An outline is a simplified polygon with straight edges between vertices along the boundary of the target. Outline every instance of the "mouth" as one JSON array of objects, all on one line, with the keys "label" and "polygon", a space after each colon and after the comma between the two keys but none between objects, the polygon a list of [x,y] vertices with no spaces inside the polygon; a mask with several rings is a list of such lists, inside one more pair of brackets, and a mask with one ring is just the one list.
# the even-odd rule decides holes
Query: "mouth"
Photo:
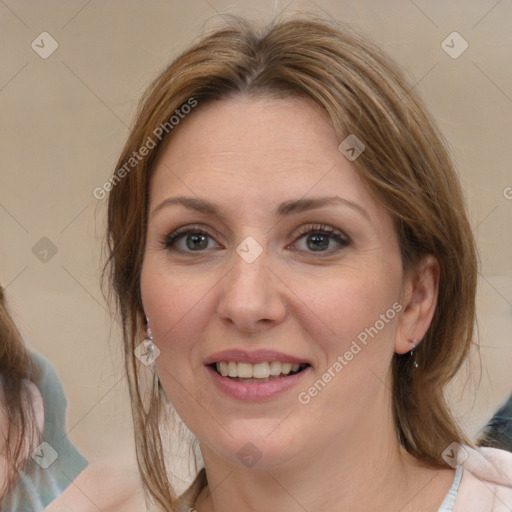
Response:
[{"label": "mouth", "polygon": [[302,372],[307,368],[311,366],[309,363],[298,363],[275,361],[268,361],[253,363],[230,361],[219,361],[206,365],[211,368],[219,375],[235,382],[250,383],[264,383],[288,378]]}]

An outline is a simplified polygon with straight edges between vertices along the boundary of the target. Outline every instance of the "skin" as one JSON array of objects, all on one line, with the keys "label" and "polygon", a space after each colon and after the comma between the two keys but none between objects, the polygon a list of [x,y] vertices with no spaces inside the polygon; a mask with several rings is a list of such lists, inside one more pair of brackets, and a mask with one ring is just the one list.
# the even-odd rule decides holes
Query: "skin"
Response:
[{"label": "skin", "polygon": [[[453,470],[427,468],[399,448],[391,412],[391,360],[394,352],[407,353],[425,335],[436,306],[439,270],[435,258],[428,257],[404,275],[396,235],[390,215],[374,199],[351,164],[338,149],[339,141],[326,113],[310,100],[298,97],[283,99],[239,97],[201,106],[181,123],[158,159],[150,187],[149,218],[141,282],[144,310],[160,353],[156,365],[164,390],[183,420],[199,440],[209,483],[195,504],[197,512],[283,510],[317,512],[326,510],[437,511],[452,482]],[[215,387],[202,361],[215,352],[230,348],[255,349],[266,348],[292,354],[311,363],[312,369],[297,387],[263,403],[243,402],[224,395]],[[347,350],[360,332],[371,326],[397,301],[403,308],[306,406],[298,402],[297,394],[308,389]],[[275,212],[282,201],[338,196],[357,205],[333,204],[280,217]],[[183,226],[196,226],[208,235],[200,250],[187,248],[186,235],[167,248],[165,241],[170,233]],[[202,213],[175,203],[159,207],[164,200],[180,196],[199,198],[214,203],[223,216]],[[236,253],[237,246],[250,235],[262,246],[263,253],[250,265]],[[248,441],[255,445],[262,458],[248,469],[236,455]],[[319,245],[312,240],[320,224],[341,233],[348,246],[327,235]]]},{"label": "skin", "polygon": [[93,461],[74,479],[72,484],[68,486],[62,495],[47,506],[44,512],[139,512],[147,510],[137,468],[123,461],[102,459]]}]

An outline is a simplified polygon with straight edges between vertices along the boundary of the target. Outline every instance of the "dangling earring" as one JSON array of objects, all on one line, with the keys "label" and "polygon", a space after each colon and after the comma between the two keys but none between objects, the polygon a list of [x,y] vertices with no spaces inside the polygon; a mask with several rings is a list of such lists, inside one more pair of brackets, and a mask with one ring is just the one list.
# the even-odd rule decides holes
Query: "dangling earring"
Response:
[{"label": "dangling earring", "polygon": [[145,333],[145,337],[134,350],[134,354],[143,366],[137,365],[135,371],[139,388],[139,402],[145,414],[149,414],[151,408],[160,403],[159,390],[159,381],[157,369],[155,362],[160,355],[160,351],[153,341],[153,336],[150,328],[148,319],[144,317]]},{"label": "dangling earring", "polygon": [[413,363],[413,365],[415,369],[419,367],[419,365],[415,358],[414,353],[416,349],[416,340],[412,339],[407,340],[412,343],[414,347],[411,351],[410,354],[410,356],[414,358]]},{"label": "dangling earring", "polygon": [[[413,365],[415,369],[419,367],[419,365],[415,358],[414,357]],[[414,356],[415,349],[413,349],[410,354],[413,358]]]},{"label": "dangling earring", "polygon": [[142,342],[135,350],[135,355],[144,365],[148,366],[153,364],[160,353],[160,350],[154,345],[152,333],[149,325],[149,321],[146,317],[145,321],[145,325],[146,337]]},{"label": "dangling earring", "polygon": [[147,350],[151,355],[154,353],[154,349],[153,338],[151,330],[149,324],[149,322],[146,318],[146,338],[144,339],[144,343]]}]

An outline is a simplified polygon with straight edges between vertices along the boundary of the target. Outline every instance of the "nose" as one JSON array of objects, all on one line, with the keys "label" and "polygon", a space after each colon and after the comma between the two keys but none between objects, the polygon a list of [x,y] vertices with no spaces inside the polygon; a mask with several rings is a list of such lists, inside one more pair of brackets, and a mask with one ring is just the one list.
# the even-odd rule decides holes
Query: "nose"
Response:
[{"label": "nose", "polygon": [[235,326],[240,332],[255,333],[263,331],[282,322],[286,316],[285,286],[268,265],[266,258],[262,255],[255,261],[250,264],[236,254],[233,266],[222,282],[221,296],[218,305],[218,313],[222,321]]}]

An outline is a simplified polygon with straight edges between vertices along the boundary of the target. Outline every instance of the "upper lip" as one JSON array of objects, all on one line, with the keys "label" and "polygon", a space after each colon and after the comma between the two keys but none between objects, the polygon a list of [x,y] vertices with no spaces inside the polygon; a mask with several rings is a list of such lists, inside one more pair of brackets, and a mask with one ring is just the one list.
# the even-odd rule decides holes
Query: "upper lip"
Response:
[{"label": "upper lip", "polygon": [[262,349],[249,351],[238,349],[229,349],[212,354],[205,359],[204,364],[207,365],[224,361],[242,362],[254,364],[265,362],[279,361],[283,363],[306,364],[310,364],[307,360],[283,353],[272,350]]}]

